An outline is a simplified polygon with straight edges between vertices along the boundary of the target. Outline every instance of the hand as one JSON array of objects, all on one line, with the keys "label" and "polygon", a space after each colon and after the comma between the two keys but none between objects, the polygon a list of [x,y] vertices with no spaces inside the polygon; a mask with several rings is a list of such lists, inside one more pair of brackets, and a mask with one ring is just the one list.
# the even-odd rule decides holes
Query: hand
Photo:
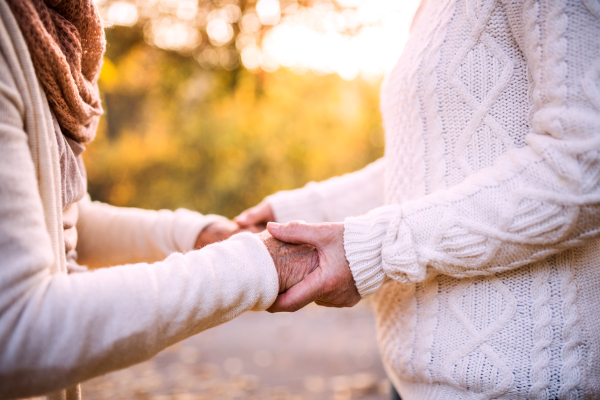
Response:
[{"label": "hand", "polygon": [[266,201],[262,201],[261,203],[243,212],[233,220],[241,227],[249,230],[252,232],[262,232],[266,227],[266,223],[276,221],[270,204]]},{"label": "hand", "polygon": [[319,261],[318,255],[316,250],[313,246],[307,245],[298,245],[285,243],[275,238],[266,231],[264,231],[258,235],[267,248],[274,262],[277,272],[279,280],[279,293],[284,293],[306,277],[317,268]]},{"label": "hand", "polygon": [[232,221],[228,220],[226,221],[216,221],[206,226],[200,233],[197,238],[195,245],[195,250],[216,242],[224,240],[235,234],[240,232],[241,230],[240,226]]},{"label": "hand", "polygon": [[267,224],[267,229],[273,236],[282,241],[290,243],[307,244],[314,246],[318,253],[319,265],[306,278],[278,297],[276,301],[267,311],[274,312],[294,312],[314,301],[320,305],[332,307],[350,307],[356,304],[361,298],[356,287],[345,253],[343,242],[344,224],[340,223],[308,224],[300,222],[291,222],[283,225],[272,223]]}]

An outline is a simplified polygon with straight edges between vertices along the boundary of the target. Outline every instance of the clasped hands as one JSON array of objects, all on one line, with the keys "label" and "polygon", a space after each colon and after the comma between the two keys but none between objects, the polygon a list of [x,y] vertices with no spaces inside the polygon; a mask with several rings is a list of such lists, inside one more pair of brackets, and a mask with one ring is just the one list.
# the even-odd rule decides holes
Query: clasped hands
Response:
[{"label": "clasped hands", "polygon": [[269,203],[264,202],[244,212],[233,221],[214,223],[209,231],[204,230],[198,238],[197,247],[201,247],[208,243],[224,239],[242,229],[252,232],[256,232],[267,248],[274,262],[279,280],[279,295],[274,303],[267,311],[271,312],[294,312],[313,302],[319,305],[331,307],[350,307],[356,304],[360,299],[345,253],[343,242],[344,225],[339,223],[307,224],[303,222],[292,222],[285,224],[274,223],[274,217]]}]

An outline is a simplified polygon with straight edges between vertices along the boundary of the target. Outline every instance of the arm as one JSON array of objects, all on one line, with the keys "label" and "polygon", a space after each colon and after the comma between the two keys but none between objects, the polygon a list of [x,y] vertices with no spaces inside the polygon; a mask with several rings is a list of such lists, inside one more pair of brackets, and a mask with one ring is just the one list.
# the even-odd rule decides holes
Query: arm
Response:
[{"label": "arm", "polygon": [[[594,38],[600,37],[600,10],[592,2],[576,3],[566,13],[556,1],[531,2],[509,1],[512,29],[519,34],[521,47],[532,70],[534,109],[526,147],[509,151],[497,159],[493,167],[481,170],[458,185],[409,202],[376,208],[364,216],[346,218],[341,231],[341,224],[313,224],[291,223],[279,226],[269,223],[268,231],[281,240],[294,243],[310,243],[319,250],[320,267],[302,282],[278,298],[270,311],[287,311],[299,308],[315,300],[323,304],[339,306],[353,306],[359,293],[361,297],[374,293],[388,278],[403,283],[422,282],[428,274],[443,274],[459,278],[494,274],[517,268],[565,250],[586,244],[600,236],[600,90],[598,84],[600,73],[600,47]],[[338,256],[345,249],[345,258]]]},{"label": "arm", "polygon": [[263,310],[269,307],[279,292],[291,287],[313,269],[317,260],[313,249],[292,247],[276,243],[264,234],[260,238],[245,232],[227,241],[185,254],[172,254],[166,260],[152,264],[133,264],[75,274],[51,273],[55,261],[48,229],[57,228],[46,226],[34,165],[23,126],[23,103],[0,52],[0,179],[0,383],[0,398],[18,398],[39,395],[148,359],[169,345],[204,330],[227,321],[248,310]]},{"label": "arm", "polygon": [[279,192],[268,197],[266,201],[271,205],[276,222],[287,222],[298,219],[313,223],[320,222],[340,222],[349,216],[360,215],[384,204],[384,184],[385,162],[382,158],[358,171],[329,179],[318,183],[312,182],[300,189]]},{"label": "arm", "polygon": [[173,254],[165,260],[152,265],[136,264],[71,275],[49,272],[54,258],[44,220],[44,216],[26,135],[19,126],[22,122],[15,108],[4,97],[0,104],[0,264],[0,381],[8,384],[0,385],[0,397],[25,396],[51,391],[149,358],[170,344],[233,318],[246,310],[266,309],[274,300],[279,287],[276,271],[269,252],[260,239],[250,234],[241,234],[229,241],[185,254]]},{"label": "arm", "polygon": [[79,262],[92,267],[114,265],[139,262],[152,262],[164,259],[168,255],[175,252],[186,252],[195,248],[196,241],[200,233],[210,224],[228,221],[224,217],[213,215],[203,215],[189,210],[181,209],[175,211],[163,210],[157,211],[117,207],[93,201],[87,196],[79,202],[79,218],[77,224],[77,231],[79,236],[77,248]]},{"label": "arm", "polygon": [[600,102],[598,96],[598,80],[600,45],[590,37],[600,37],[600,23],[583,5],[574,6],[565,13],[557,2],[542,2],[543,13],[537,9],[539,3],[510,2],[512,30],[522,37],[520,45],[530,65],[533,82],[533,98],[532,131],[526,138],[528,146],[510,151],[499,158],[492,168],[481,170],[456,186],[401,205],[392,205],[376,209],[365,216],[345,219],[344,244],[348,260],[361,295],[366,295],[376,290],[388,277],[405,283],[422,281],[428,272],[445,274],[460,278],[498,273],[534,262],[566,249],[581,245],[597,237],[600,231]]},{"label": "arm", "polygon": [[[49,237],[45,228],[41,203],[24,133],[15,129],[9,132],[0,124],[0,256],[0,382],[0,398],[23,397],[42,394],[148,359],[169,345],[199,332],[227,321],[248,310],[263,310],[269,307],[279,292],[291,287],[308,272],[289,263],[294,256],[289,249],[248,233],[238,235],[228,241],[184,254],[176,253],[159,263],[127,265],[78,274],[50,273],[53,258]],[[313,268],[316,260],[312,250],[306,248],[300,255],[302,260],[312,255]],[[288,267],[278,268],[280,261]]]},{"label": "arm", "polygon": [[268,197],[258,205],[244,212],[234,220],[243,227],[249,227],[253,225],[263,225],[274,220],[282,223],[294,220],[302,220],[312,223],[342,221],[348,216],[364,214],[370,210],[384,204],[384,184],[385,160],[382,158],[370,164],[361,170],[317,183],[311,182],[299,189],[278,192]]},{"label": "arm", "polygon": [[12,383],[0,387],[0,397],[38,395],[149,359],[166,347],[197,333],[230,320],[248,310],[264,310],[275,300],[279,286],[273,262],[262,242],[252,234],[241,234],[228,241],[185,254],[176,253],[155,264],[135,264],[70,275],[48,273],[46,252],[29,250],[26,256],[6,257],[3,249],[3,263],[12,269],[2,274],[0,305],[3,309],[0,321],[0,381]]}]

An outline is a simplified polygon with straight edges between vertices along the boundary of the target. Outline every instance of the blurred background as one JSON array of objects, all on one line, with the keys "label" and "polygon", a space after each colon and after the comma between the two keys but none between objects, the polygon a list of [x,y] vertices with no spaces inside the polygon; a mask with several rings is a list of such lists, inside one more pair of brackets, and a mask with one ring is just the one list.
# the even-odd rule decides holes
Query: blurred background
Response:
[{"label": "blurred background", "polygon": [[[418,0],[132,0],[126,1],[96,0],[106,26],[107,48],[99,84],[105,111],[97,137],[84,154],[91,198],[117,205],[156,209],[181,207],[233,217],[272,193],[359,169],[383,155],[384,139],[379,110],[379,90],[386,73],[393,67],[404,47]],[[90,381],[82,387],[87,398],[210,399],[254,398],[259,399],[387,399],[389,387],[376,350],[374,322],[367,302],[352,309],[339,311],[311,306],[291,316],[249,313],[230,323],[204,333],[160,354],[152,361]]]}]

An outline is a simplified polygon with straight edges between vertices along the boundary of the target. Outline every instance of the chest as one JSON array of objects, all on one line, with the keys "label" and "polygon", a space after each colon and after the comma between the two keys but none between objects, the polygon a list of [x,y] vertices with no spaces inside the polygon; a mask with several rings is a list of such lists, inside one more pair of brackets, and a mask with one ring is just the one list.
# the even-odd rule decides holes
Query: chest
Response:
[{"label": "chest", "polygon": [[511,28],[505,7],[501,1],[449,0],[441,1],[425,0],[415,18],[409,40],[402,56],[388,77],[382,90],[381,101],[386,138],[386,156],[388,160],[387,196],[389,202],[403,202],[462,182],[467,176],[492,165],[496,158],[511,148],[525,146],[524,138],[529,131],[530,87],[526,61]]}]

